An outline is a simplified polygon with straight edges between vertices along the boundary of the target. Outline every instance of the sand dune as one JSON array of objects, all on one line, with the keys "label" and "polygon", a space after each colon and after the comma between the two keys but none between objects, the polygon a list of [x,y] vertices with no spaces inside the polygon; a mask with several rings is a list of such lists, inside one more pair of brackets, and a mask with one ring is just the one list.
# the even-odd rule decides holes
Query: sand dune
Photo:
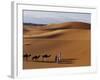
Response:
[{"label": "sand dune", "polygon": [[50,37],[58,35],[64,32],[65,31],[67,30],[56,30],[54,31],[48,32],[40,34],[34,35],[35,34],[31,35],[24,35],[24,38],[45,38],[43,37],[47,38],[45,37]]},{"label": "sand dune", "polygon": [[[84,30],[84,29],[87,29],[87,30],[90,29],[90,24],[87,23],[82,23],[82,22],[66,22],[66,23],[60,23],[60,24],[52,24],[50,25],[51,24],[47,25],[48,26],[42,27],[41,29],[40,27],[36,27],[36,29],[33,28],[34,29],[30,28],[30,29],[26,29],[24,28],[25,31],[29,31],[30,30],[30,32],[29,33],[32,33],[30,36],[29,34],[24,35],[24,38],[49,38],[50,37],[50,38],[59,35],[66,32],[67,31],[68,32],[68,29],[83,29]],[[49,31],[49,30],[52,30],[52,31]],[[40,33],[42,31],[42,33]],[[33,30],[34,30],[34,33]],[[36,31],[35,31],[36,30]],[[36,32],[36,33],[35,33]]]},{"label": "sand dune", "polygon": [[89,23],[79,22],[64,22],[66,23],[53,24],[51,24],[47,25],[45,29],[52,29],[50,30],[57,29],[72,29],[70,28],[74,29],[76,28],[77,29],[90,29],[90,24]]},{"label": "sand dune", "polygon": [[[54,60],[56,54],[60,52],[61,52],[62,56],[62,58],[67,59],[67,58],[71,58],[78,59],[72,64],[63,64],[47,63],[43,63],[35,62],[35,63],[31,61],[31,59],[32,57],[29,58],[30,62],[28,62],[24,61],[23,68],[26,69],[43,68],[61,67],[66,67],[71,66],[69,67],[76,66],[86,66],[90,65],[90,35],[91,35],[90,30],[90,24],[86,23],[78,22],[67,22],[65,23],[55,24],[51,24],[44,26],[39,26],[35,27],[34,25],[24,25],[25,29],[24,27],[24,43],[23,42],[24,48],[24,53],[29,53],[33,55],[33,56],[36,55],[51,54],[52,56],[47,60],[51,61]],[[41,60],[41,59],[42,58],[38,59]]]}]

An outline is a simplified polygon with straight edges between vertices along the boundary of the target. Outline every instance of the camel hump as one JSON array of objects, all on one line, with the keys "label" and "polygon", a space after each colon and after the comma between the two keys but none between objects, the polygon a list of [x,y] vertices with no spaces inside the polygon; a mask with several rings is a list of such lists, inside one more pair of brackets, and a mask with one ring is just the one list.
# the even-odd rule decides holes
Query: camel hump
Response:
[{"label": "camel hump", "polygon": [[46,54],[41,57],[50,57],[52,55],[48,55]]}]

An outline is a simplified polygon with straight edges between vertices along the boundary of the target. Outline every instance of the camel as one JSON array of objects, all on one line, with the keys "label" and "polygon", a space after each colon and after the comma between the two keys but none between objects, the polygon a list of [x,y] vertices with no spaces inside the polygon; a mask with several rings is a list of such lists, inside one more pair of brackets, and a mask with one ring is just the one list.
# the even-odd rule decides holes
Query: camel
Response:
[{"label": "camel", "polygon": [[33,56],[32,58],[33,62],[35,59],[35,61],[39,59],[40,57],[40,55],[36,56]]},{"label": "camel", "polygon": [[42,56],[43,62],[44,60],[45,59],[46,59],[52,56],[50,55],[45,54],[45,55]]},{"label": "camel", "polygon": [[28,58],[32,55],[30,54],[24,54],[23,57],[27,59],[25,60],[28,61]]}]

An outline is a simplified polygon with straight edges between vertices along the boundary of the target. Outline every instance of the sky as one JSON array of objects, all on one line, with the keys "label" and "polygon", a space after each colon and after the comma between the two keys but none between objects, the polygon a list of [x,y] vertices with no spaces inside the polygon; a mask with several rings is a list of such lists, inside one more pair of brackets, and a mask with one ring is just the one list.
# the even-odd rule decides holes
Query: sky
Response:
[{"label": "sky", "polygon": [[82,22],[91,23],[91,14],[89,13],[83,13],[69,12],[58,12],[44,11],[33,11],[29,10],[31,11],[27,10],[24,10],[23,13],[23,23],[31,23],[35,24],[33,23],[38,24],[47,24],[56,23],[60,23],[74,21],[79,22],[77,21]]}]

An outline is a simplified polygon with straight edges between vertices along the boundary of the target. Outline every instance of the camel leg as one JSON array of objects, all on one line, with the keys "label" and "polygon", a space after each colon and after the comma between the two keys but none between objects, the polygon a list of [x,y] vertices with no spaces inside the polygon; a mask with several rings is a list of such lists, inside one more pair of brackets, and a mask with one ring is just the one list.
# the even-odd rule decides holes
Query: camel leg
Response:
[{"label": "camel leg", "polygon": [[44,61],[44,58],[42,58],[42,61]]},{"label": "camel leg", "polygon": [[34,62],[34,58],[32,58],[33,63]]},{"label": "camel leg", "polygon": [[28,61],[28,58],[26,56],[26,61]]}]

